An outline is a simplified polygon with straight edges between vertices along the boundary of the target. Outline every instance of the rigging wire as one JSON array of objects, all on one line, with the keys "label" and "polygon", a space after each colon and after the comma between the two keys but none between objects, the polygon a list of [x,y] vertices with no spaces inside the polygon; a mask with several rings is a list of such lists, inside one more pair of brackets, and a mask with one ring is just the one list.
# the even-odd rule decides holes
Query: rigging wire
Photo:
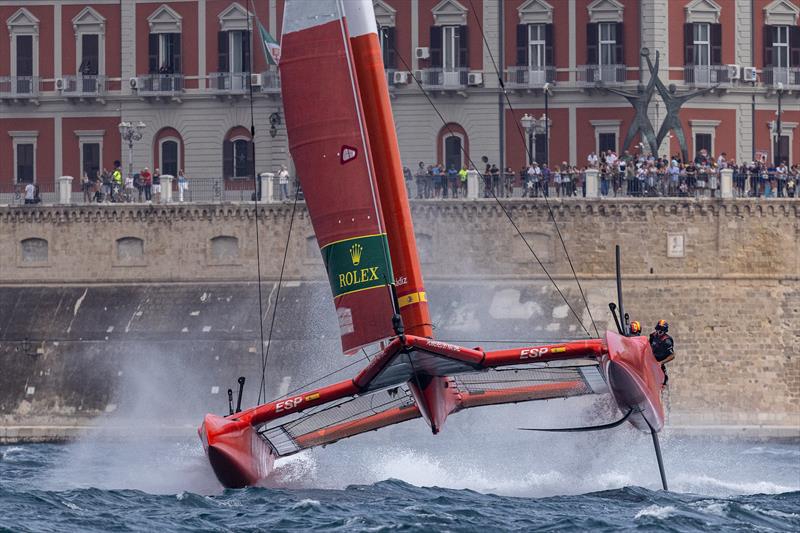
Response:
[{"label": "rigging wire", "polygon": [[[555,217],[547,195],[544,195],[545,203],[567,259],[582,298],[597,336],[600,336],[597,326],[592,314],[586,297],[567,249],[566,245]],[[505,85],[491,49],[488,43],[480,20],[473,4],[473,0],[469,0],[471,11],[475,19],[491,61],[498,78],[499,86],[505,99],[507,104],[513,115],[514,109],[506,90]],[[525,141],[525,137],[519,122],[515,120],[514,122],[519,133],[522,138],[526,153],[530,161],[531,155],[529,147]],[[545,127],[549,127],[548,123]]]},{"label": "rigging wire", "polygon": [[[267,341],[265,354],[262,362],[261,377],[258,400],[260,405],[262,397],[266,400],[266,383],[265,374],[275,323],[282,284],[293,226],[300,191],[300,187],[297,187],[290,217],[290,222],[284,250],[283,258],[277,286],[270,327]],[[262,351],[264,342],[262,337]],[[262,321],[262,315],[258,318]]]},{"label": "rigging wire", "polygon": [[[490,192],[492,196],[530,252],[539,264],[543,271],[576,319],[588,337],[592,337],[573,307],[561,290],[545,266],[528,241],[524,236],[507,209],[499,199],[491,187],[486,188]],[[413,73],[405,59],[396,48],[394,48],[396,56],[403,64],[406,69],[411,72],[411,76],[428,102],[451,135],[456,135],[449,123],[445,119],[430,97],[428,93],[422,86],[421,82]],[[471,157],[466,152],[465,148],[462,145],[461,150],[471,165],[481,177],[484,182],[486,182],[487,177],[480,173]]]},{"label": "rigging wire", "polygon": [[[260,355],[262,366],[261,385],[259,389],[259,404],[261,396],[261,391],[265,383],[266,358],[268,354],[268,347],[266,354],[264,348],[263,303],[260,248],[259,227],[259,209],[258,205],[259,195],[258,179],[256,171],[255,134],[253,91],[251,80],[253,59],[254,55],[251,50],[248,64],[247,79],[247,84],[249,88],[249,103],[251,124],[250,125],[253,183],[255,193],[253,197],[254,205],[255,228],[257,271],[259,322]],[[252,45],[251,17],[247,16],[248,46]],[[252,13],[254,12],[252,0],[248,0],[248,10]],[[272,332],[270,329],[270,340]]]}]

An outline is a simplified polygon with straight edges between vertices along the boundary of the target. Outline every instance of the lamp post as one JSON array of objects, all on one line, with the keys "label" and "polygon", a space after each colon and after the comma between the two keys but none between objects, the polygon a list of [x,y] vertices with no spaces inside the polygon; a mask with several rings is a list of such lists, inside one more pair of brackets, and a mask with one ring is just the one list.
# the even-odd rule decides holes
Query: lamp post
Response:
[{"label": "lamp post", "polygon": [[129,150],[128,169],[128,176],[133,176],[133,148],[134,142],[141,140],[143,135],[142,133],[146,126],[145,122],[139,121],[138,123],[124,122],[119,123],[118,127],[123,140],[127,141]]},{"label": "lamp post", "polygon": [[544,116],[545,120],[544,124],[545,130],[544,132],[545,136],[545,159],[544,164],[549,166],[549,123],[550,125],[549,116],[549,98],[550,92],[552,85],[549,83],[545,83],[543,87],[544,96],[545,112]]},{"label": "lamp post", "polygon": [[781,122],[782,106],[782,97],[784,90],[784,86],[782,82],[778,82],[777,86],[778,106],[777,110],[776,133],[776,160],[775,162],[776,166],[780,166],[781,162],[781,140],[782,126]]},{"label": "lamp post", "polygon": [[520,121],[522,126],[527,133],[528,147],[528,166],[532,165],[533,161],[533,140],[534,124],[536,119],[529,114],[525,113]]}]

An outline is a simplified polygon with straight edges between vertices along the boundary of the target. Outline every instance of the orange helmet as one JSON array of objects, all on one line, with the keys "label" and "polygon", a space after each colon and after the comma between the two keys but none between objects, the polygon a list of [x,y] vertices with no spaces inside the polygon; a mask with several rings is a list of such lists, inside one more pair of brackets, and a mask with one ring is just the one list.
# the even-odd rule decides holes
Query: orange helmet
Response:
[{"label": "orange helmet", "polygon": [[669,326],[666,320],[662,319],[660,320],[659,320],[655,328],[658,331],[662,331],[666,333],[668,331],[669,327]]},{"label": "orange helmet", "polygon": [[641,324],[637,321],[632,321],[630,324],[630,333],[633,335],[639,335],[641,332]]}]

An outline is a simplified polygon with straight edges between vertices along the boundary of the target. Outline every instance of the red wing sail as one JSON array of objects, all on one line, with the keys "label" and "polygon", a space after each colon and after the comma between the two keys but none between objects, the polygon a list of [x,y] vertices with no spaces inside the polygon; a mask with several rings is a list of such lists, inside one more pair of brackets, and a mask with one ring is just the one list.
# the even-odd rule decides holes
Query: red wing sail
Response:
[{"label": "red wing sail", "polygon": [[383,218],[347,28],[341,10],[341,1],[327,0],[314,2],[286,2],[280,61],[282,92],[290,148],[315,232],[325,263],[337,311],[343,348],[346,353],[351,353],[360,347],[393,335],[392,318],[394,310],[390,285],[394,280]]}]

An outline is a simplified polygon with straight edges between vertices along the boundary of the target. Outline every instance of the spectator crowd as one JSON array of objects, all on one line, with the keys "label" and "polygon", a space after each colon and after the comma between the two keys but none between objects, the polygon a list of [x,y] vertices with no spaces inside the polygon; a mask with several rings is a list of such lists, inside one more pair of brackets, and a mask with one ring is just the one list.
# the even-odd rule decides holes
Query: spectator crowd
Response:
[{"label": "spectator crowd", "polygon": [[[722,169],[732,169],[733,193],[735,197],[800,198],[800,164],[789,166],[786,160],[774,165],[768,165],[765,160],[741,162],[730,159],[724,152],[715,158],[703,148],[692,161],[682,161],[680,156],[664,157],[644,153],[632,154],[627,151],[620,155],[611,150],[587,155],[585,166],[580,167],[563,162],[552,167],[534,162],[515,172],[509,167],[503,172],[484,157],[485,168],[478,178],[482,180],[481,191],[483,197],[557,197],[562,198],[586,196],[586,170],[592,169],[598,172],[599,194],[603,197],[718,197],[720,193]],[[447,168],[441,164],[426,165],[420,161],[414,174],[407,166],[404,171],[409,197],[420,199],[441,199],[465,197],[469,172],[466,166],[459,168],[452,164]]]}]

